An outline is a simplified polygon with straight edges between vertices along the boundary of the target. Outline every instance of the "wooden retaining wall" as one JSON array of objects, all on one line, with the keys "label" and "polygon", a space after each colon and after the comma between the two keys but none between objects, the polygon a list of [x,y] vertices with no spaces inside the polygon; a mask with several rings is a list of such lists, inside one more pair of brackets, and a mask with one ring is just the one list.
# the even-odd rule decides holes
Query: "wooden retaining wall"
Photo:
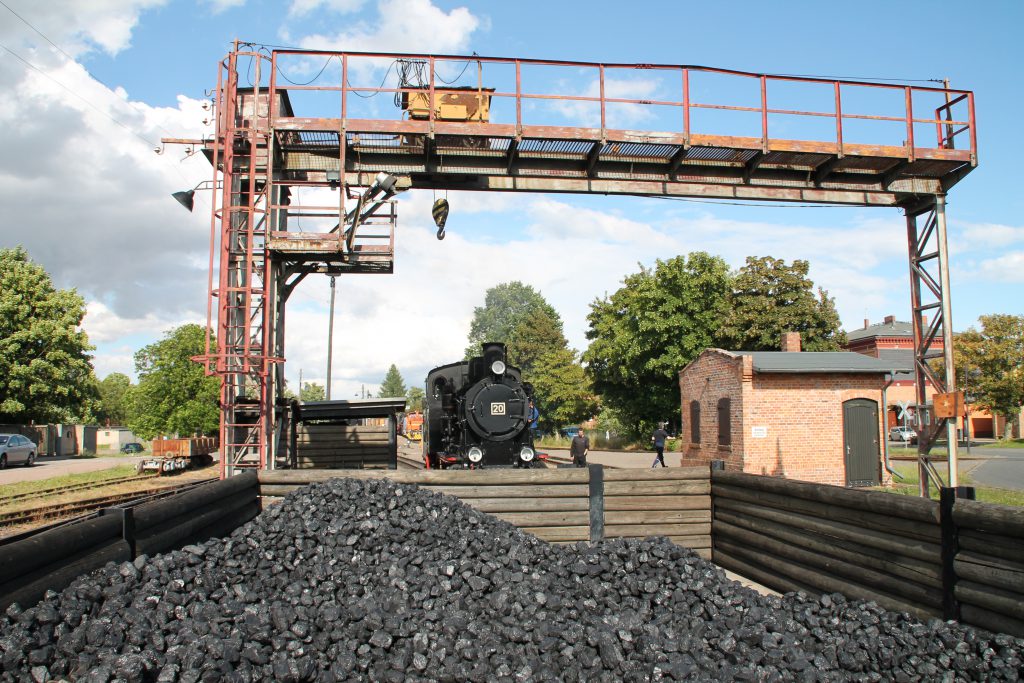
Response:
[{"label": "wooden retaining wall", "polygon": [[390,425],[351,425],[298,423],[296,427],[294,449],[295,457],[294,466],[299,469],[332,469],[397,468],[397,441]]},{"label": "wooden retaining wall", "polygon": [[714,563],[782,592],[802,590],[812,594],[839,592],[853,598],[873,600],[888,609],[908,612],[922,618],[943,616],[943,582],[939,506],[935,501],[740,473],[713,470],[712,474]]},{"label": "wooden retaining wall", "polygon": [[656,471],[636,469],[606,470],[597,464],[584,468],[509,470],[449,470],[355,471],[345,472],[282,470],[260,473],[260,494],[266,497],[283,496],[304,485],[340,476],[362,478],[386,477],[400,483],[413,483],[425,488],[458,497],[469,505],[505,520],[543,540],[562,543],[618,537],[667,536],[679,545],[692,548],[705,558],[710,559],[711,536],[710,485],[709,471],[706,467],[661,469]]},{"label": "wooden retaining wall", "polygon": [[953,563],[956,580],[954,591],[962,622],[995,631],[1001,631],[1024,638],[1024,508],[982,503],[971,500],[957,499],[952,507],[952,516],[955,526],[957,547]]}]

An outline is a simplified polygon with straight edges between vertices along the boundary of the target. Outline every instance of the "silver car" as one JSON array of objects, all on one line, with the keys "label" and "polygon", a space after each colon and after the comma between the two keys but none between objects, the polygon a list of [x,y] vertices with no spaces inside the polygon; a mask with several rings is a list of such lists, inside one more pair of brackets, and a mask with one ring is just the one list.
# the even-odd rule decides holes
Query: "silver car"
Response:
[{"label": "silver car", "polygon": [[35,460],[37,452],[37,445],[26,437],[19,434],[0,434],[0,469],[4,469],[10,464],[23,464],[27,467],[31,467]]}]

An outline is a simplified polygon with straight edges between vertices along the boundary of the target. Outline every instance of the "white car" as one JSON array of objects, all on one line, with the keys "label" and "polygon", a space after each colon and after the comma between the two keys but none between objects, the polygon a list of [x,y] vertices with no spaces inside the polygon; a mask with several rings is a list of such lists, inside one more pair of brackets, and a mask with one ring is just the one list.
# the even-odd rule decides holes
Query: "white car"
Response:
[{"label": "white car", "polygon": [[900,441],[904,443],[912,443],[916,441],[917,435],[913,428],[897,426],[889,430],[889,441]]},{"label": "white car", "polygon": [[27,468],[33,465],[37,452],[37,445],[26,437],[19,434],[0,434],[0,469],[4,469],[10,464],[24,464]]}]

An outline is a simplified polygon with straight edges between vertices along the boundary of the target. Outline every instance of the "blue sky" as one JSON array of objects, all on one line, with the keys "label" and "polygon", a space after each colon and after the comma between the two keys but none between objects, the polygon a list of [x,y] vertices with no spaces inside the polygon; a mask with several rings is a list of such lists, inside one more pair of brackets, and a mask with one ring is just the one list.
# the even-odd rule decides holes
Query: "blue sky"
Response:
[{"label": "blue sky", "polygon": [[[6,208],[0,223],[0,245],[24,244],[63,287],[76,287],[90,304],[85,326],[96,346],[96,373],[132,372],[132,353],[182,321],[204,322],[209,203],[200,197],[195,214],[187,215],[167,195],[210,176],[208,163],[175,147],[155,156],[151,144],[162,136],[197,136],[204,133],[203,92],[215,86],[216,66],[234,38],[273,45],[633,63],[697,64],[757,72],[851,78],[942,79],[976,92],[980,165],[948,196],[955,328],[973,326],[980,314],[1024,312],[1024,222],[1016,144],[1024,101],[1017,83],[1024,56],[1017,34],[1024,18],[1024,3],[879,2],[839,3],[805,2],[448,2],[444,0],[88,0],[48,2],[5,0],[0,13],[0,82],[7,96],[0,106],[0,200]],[[909,319],[909,297],[904,220],[892,209],[777,207],[593,196],[449,194],[452,210],[445,242],[434,241],[427,193],[410,193],[400,200],[396,275],[341,278],[335,345],[336,398],[378,385],[390,363],[397,363],[408,383],[419,383],[428,368],[457,358],[463,349],[473,306],[481,304],[486,287],[516,278],[537,287],[561,313],[572,345],[586,347],[584,319],[589,301],[617,288],[625,275],[656,260],[699,249],[722,255],[736,268],[749,255],[810,260],[812,279],[835,296],[845,328],[892,314]],[[328,289],[326,279],[304,282],[288,310],[288,378],[324,381]],[[12,9],[61,49],[15,17]]]}]

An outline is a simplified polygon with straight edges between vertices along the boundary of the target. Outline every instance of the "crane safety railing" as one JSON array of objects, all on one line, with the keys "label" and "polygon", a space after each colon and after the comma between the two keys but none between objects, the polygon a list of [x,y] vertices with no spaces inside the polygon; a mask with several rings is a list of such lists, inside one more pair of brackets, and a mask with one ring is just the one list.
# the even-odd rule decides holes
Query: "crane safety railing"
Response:
[{"label": "crane safety railing", "polygon": [[[978,163],[973,91],[905,84],[753,73],[727,69],[682,65],[600,63],[466,56],[390,53],[340,52],[310,50],[277,50],[249,54],[271,62],[266,85],[272,98],[280,88],[292,93],[319,91],[340,93],[338,109],[343,129],[350,116],[350,94],[365,99],[377,94],[407,95],[427,93],[429,113],[424,121],[404,121],[404,129],[433,131],[440,120],[435,116],[440,96],[447,93],[467,93],[467,87],[454,87],[438,73],[439,66],[478,64],[477,88],[482,96],[515,102],[514,124],[498,124],[479,121],[466,122],[484,131],[539,134],[546,137],[578,138],[578,126],[531,126],[528,102],[590,103],[599,109],[601,140],[609,134],[609,105],[678,108],[677,127],[664,131],[678,135],[686,145],[698,131],[693,126],[692,113],[701,110],[745,112],[760,115],[760,141],[766,153],[769,149],[771,116],[830,118],[834,121],[833,139],[825,141],[834,146],[833,153],[844,154],[844,122],[863,121],[901,123],[905,130],[904,155],[913,161],[918,152],[934,152],[934,158],[960,158],[965,151],[972,165]],[[524,87],[523,69],[565,67],[596,72],[596,94],[527,91]],[[611,95],[613,75],[627,71],[675,74],[679,90],[665,99],[623,97]],[[726,76],[755,84],[756,107],[695,99],[691,82],[698,75]],[[829,87],[833,104],[831,111],[791,109],[771,105],[772,85],[783,83],[810,84]],[[378,74],[380,67],[393,65],[398,60],[418,61],[426,65],[426,82],[414,87],[392,87],[386,73],[378,85],[352,85],[354,75]],[[844,99],[850,94],[890,92],[902,99],[902,111],[892,114],[844,110]],[[504,65],[514,70],[514,90],[493,90],[481,81],[484,65]],[[290,60],[306,60],[301,69],[309,71],[309,59],[327,58],[312,81],[297,84],[282,71]],[[941,97],[946,100],[924,117],[915,114],[914,101],[917,96]],[[315,129],[315,118],[275,116],[271,110],[271,128],[280,127],[290,118],[297,123],[286,127]],[[916,124],[936,126],[934,144],[917,138]],[[336,59],[340,64],[340,79],[335,83],[319,83],[330,77],[329,65]],[[965,114],[953,119],[955,108],[966,108]],[[946,150],[961,152],[953,157],[941,154]]]}]

